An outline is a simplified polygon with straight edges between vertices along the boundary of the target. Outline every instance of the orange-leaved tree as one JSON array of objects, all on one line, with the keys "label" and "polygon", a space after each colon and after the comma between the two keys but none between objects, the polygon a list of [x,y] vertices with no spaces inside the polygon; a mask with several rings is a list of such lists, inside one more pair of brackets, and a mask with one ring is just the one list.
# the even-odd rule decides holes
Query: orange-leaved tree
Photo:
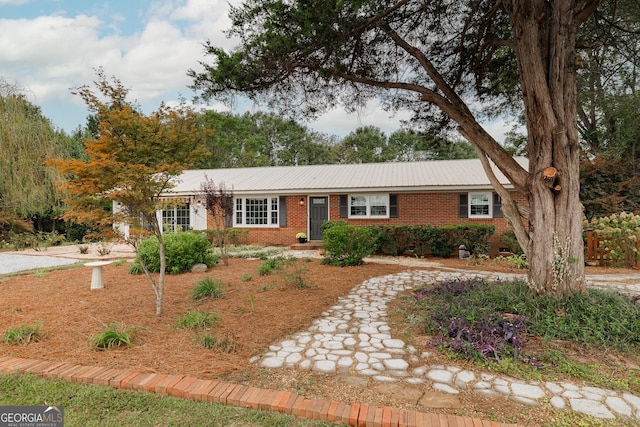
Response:
[{"label": "orange-leaved tree", "polygon": [[[209,131],[199,123],[199,115],[183,103],[179,107],[171,108],[163,104],[153,113],[145,115],[132,104],[126,101],[128,91],[117,78],[107,79],[100,68],[95,83],[101,98],[87,84],[78,88],[73,92],[82,98],[90,110],[99,119],[99,131],[95,137],[84,141],[87,160],[69,159],[51,159],[47,162],[68,178],[60,185],[67,195],[66,202],[68,207],[64,217],[101,226],[105,233],[113,232],[110,224],[121,223],[131,226],[127,241],[135,247],[137,253],[139,240],[145,234],[155,235],[159,241],[160,269],[157,277],[153,275],[141,260],[141,265],[152,285],[156,296],[156,315],[162,314],[162,305],[166,264],[161,225],[155,213],[164,206],[159,196],[171,190],[177,176],[192,165],[198,157],[206,153],[203,147]],[[105,210],[105,199],[123,207],[115,210]]]}]

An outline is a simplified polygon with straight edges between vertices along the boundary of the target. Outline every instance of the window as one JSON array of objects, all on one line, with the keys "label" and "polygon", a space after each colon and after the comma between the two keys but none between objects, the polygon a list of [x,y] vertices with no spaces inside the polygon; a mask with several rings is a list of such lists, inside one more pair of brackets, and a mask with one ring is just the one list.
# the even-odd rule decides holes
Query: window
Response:
[{"label": "window", "polygon": [[349,217],[358,217],[369,218],[374,217],[389,218],[389,195],[385,194],[374,194],[372,195],[353,195],[349,196]]},{"label": "window", "polygon": [[491,213],[491,193],[469,193],[469,217],[490,217]]},{"label": "window", "polygon": [[162,223],[164,232],[176,232],[185,231],[190,228],[190,204],[186,203],[185,205],[173,207],[162,210]]},{"label": "window", "polygon": [[493,192],[479,192],[475,193],[459,193],[459,218],[503,218],[501,199],[497,193]]},{"label": "window", "polygon": [[274,197],[270,198],[264,197],[257,198],[251,197],[245,198],[237,198],[235,201],[235,225],[242,225],[254,227],[258,227],[277,226],[279,218],[279,197]]}]

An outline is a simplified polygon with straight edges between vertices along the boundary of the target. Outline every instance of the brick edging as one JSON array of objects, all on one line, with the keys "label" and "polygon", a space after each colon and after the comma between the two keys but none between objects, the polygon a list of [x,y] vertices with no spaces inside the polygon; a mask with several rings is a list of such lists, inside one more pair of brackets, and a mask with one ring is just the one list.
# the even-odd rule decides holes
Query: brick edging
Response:
[{"label": "brick edging", "polygon": [[382,407],[356,403],[351,404],[323,399],[309,398],[287,391],[278,391],[230,383],[217,380],[205,380],[190,376],[143,372],[135,370],[106,368],[98,366],[75,365],[63,362],[50,362],[39,360],[5,356],[0,358],[0,373],[30,373],[47,379],[53,378],[80,383],[85,383],[139,391],[152,392],[162,395],[243,407],[253,409],[269,410],[289,414],[308,419],[335,422],[357,427],[518,427],[513,424],[507,424],[473,418],[450,415],[426,413],[415,410],[394,408],[387,406]]}]

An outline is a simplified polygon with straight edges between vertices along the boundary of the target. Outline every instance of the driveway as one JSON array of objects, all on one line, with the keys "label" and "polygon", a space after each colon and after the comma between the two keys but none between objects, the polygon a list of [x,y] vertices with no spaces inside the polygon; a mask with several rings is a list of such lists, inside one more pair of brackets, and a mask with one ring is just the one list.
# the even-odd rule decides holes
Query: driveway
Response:
[{"label": "driveway", "polygon": [[21,271],[62,266],[76,263],[80,260],[67,258],[60,258],[49,256],[44,256],[26,255],[11,253],[0,253],[0,274],[4,274],[13,273]]}]

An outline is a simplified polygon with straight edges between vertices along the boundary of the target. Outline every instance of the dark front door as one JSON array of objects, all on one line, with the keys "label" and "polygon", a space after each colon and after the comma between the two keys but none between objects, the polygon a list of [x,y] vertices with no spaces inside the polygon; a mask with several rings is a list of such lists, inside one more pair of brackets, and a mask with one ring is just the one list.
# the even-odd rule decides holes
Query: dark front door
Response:
[{"label": "dark front door", "polygon": [[328,220],[328,197],[309,197],[310,211],[310,229],[309,240],[322,240],[322,225],[324,221]]}]

